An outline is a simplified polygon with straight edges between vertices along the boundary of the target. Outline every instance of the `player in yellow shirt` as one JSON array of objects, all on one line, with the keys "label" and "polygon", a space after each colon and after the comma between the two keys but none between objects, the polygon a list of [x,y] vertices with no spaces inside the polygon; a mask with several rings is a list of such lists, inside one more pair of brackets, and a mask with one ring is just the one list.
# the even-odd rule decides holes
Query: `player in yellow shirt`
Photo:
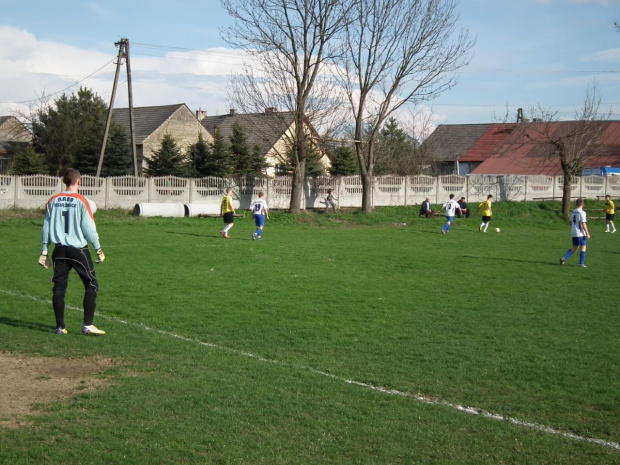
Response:
[{"label": "player in yellow shirt", "polygon": [[[606,232],[616,233],[616,229],[614,223],[613,223],[615,211],[615,207],[613,202],[611,199],[610,195],[605,195],[606,225]],[[610,232],[610,225],[612,229]]]},{"label": "player in yellow shirt", "polygon": [[479,232],[487,232],[488,226],[491,220],[492,216],[492,208],[491,204],[492,204],[493,197],[490,193],[485,201],[479,204],[479,207],[482,211],[482,222],[479,228]]},{"label": "player in yellow shirt", "polygon": [[231,194],[233,189],[229,187],[226,190],[226,195],[222,196],[221,205],[220,216],[222,216],[225,224],[224,229],[220,232],[224,238],[230,238],[230,235],[228,235],[228,231],[234,226],[234,220],[235,210],[232,204],[232,199]]}]

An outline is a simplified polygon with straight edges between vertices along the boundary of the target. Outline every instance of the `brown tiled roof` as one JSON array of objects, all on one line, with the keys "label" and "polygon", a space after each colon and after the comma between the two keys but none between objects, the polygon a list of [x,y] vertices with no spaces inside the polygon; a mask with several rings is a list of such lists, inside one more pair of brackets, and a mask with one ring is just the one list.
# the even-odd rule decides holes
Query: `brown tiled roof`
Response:
[{"label": "brown tiled roof", "polygon": [[437,161],[446,162],[459,160],[461,156],[468,152],[492,124],[458,124],[456,125],[439,125],[424,143],[430,145]]},{"label": "brown tiled roof", "polygon": [[[183,103],[170,105],[142,107],[133,107],[135,139],[136,144],[140,145],[163,124],[178,110],[186,104]],[[130,131],[129,108],[115,108],[113,112],[113,120],[123,128],[129,137]]]},{"label": "brown tiled roof", "polygon": [[294,121],[294,113],[288,111],[284,112],[262,113],[236,114],[238,113],[204,117],[201,123],[203,126],[211,135],[215,135],[216,130],[221,132],[227,142],[232,134],[233,123],[237,122],[242,126],[248,139],[248,145],[251,151],[256,144],[261,145],[263,153],[268,152],[274,145],[277,141],[281,139],[287,129],[291,126]]}]

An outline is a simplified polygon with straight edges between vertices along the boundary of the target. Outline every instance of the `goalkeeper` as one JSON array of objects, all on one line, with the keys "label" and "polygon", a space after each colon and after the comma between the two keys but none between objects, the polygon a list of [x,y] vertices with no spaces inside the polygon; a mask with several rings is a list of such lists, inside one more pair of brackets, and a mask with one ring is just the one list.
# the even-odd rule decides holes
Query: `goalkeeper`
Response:
[{"label": "goalkeeper", "polygon": [[68,282],[69,273],[73,268],[78,273],[85,287],[85,293],[83,301],[84,319],[82,330],[83,334],[100,336],[106,333],[93,325],[98,287],[93,262],[88,249],[88,243],[92,244],[98,256],[96,263],[104,262],[105,257],[101,249],[94,219],[88,200],[78,192],[81,182],[80,172],[70,168],[64,173],[63,180],[66,188],[62,193],[54,195],[48,200],[42,230],[42,251],[38,263],[45,268],[49,267],[48,244],[55,244],[52,256],[53,274],[53,305],[56,321],[56,334],[67,335],[64,317],[65,307],[65,298]]}]

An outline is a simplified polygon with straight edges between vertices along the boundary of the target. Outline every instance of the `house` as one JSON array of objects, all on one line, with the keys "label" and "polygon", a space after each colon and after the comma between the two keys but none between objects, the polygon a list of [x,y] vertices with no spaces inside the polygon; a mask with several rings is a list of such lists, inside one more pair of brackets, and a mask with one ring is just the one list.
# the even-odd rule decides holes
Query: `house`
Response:
[{"label": "house", "polygon": [[[213,135],[219,130],[228,142],[232,133],[233,124],[236,122],[243,127],[248,140],[248,146],[251,151],[257,145],[261,148],[266,162],[269,166],[266,171],[267,176],[273,176],[281,174],[280,168],[285,162],[287,154],[290,150],[292,137],[295,128],[294,113],[289,111],[278,111],[274,108],[268,108],[262,113],[256,113],[240,114],[232,108],[228,114],[213,116],[202,116],[201,122],[204,128]],[[326,168],[331,167],[331,160],[328,154],[321,152],[320,163]],[[308,134],[317,137],[318,133],[307,120],[306,127]]]},{"label": "house", "polygon": [[19,146],[30,143],[32,139],[32,135],[25,126],[15,116],[0,116],[0,174],[6,173],[10,167],[13,158]]},{"label": "house", "polygon": [[[539,144],[534,143],[519,131],[515,131],[518,123],[500,123],[494,124],[460,125],[440,125],[430,137],[437,159],[443,162],[444,171],[437,174],[457,174],[461,175],[474,174],[499,175],[539,175],[556,176],[563,173],[558,157],[549,157]],[[601,121],[605,127],[602,139],[605,147],[603,154],[588,159],[586,167],[620,167],[620,121]],[[532,124],[547,124],[552,134],[565,129],[565,125],[575,123],[568,121]]]},{"label": "house", "polygon": [[439,125],[427,139],[423,143],[424,147],[430,154],[436,168],[436,175],[462,174],[461,175],[470,173],[473,167],[477,166],[476,162],[462,166],[460,165],[459,158],[469,151],[476,142],[482,137],[491,124],[458,124],[456,125]]},{"label": "house", "polygon": [[[143,160],[149,159],[160,146],[162,140],[165,135],[171,135],[183,151],[189,145],[196,142],[200,133],[205,141],[209,144],[213,139],[209,133],[198,120],[192,111],[183,103],[170,105],[142,107],[133,107],[134,125],[134,135],[138,159],[143,169],[147,166]],[[130,136],[130,120],[128,107],[113,110],[113,120],[125,130],[126,134]]]}]

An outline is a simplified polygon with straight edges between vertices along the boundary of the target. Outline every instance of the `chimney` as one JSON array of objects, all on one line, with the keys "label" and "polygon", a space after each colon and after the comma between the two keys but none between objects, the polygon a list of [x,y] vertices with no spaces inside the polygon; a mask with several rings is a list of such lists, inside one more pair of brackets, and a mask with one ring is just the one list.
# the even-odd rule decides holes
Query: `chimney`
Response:
[{"label": "chimney", "polygon": [[229,113],[232,117],[232,115],[236,115],[237,114],[237,110],[235,109],[230,109]]},{"label": "chimney", "polygon": [[199,108],[200,109],[196,111],[196,118],[198,121],[202,121],[207,115],[207,111],[203,111]]},{"label": "chimney", "polygon": [[265,114],[273,114],[277,112],[277,111],[276,107],[268,107],[266,108],[265,109]]}]

